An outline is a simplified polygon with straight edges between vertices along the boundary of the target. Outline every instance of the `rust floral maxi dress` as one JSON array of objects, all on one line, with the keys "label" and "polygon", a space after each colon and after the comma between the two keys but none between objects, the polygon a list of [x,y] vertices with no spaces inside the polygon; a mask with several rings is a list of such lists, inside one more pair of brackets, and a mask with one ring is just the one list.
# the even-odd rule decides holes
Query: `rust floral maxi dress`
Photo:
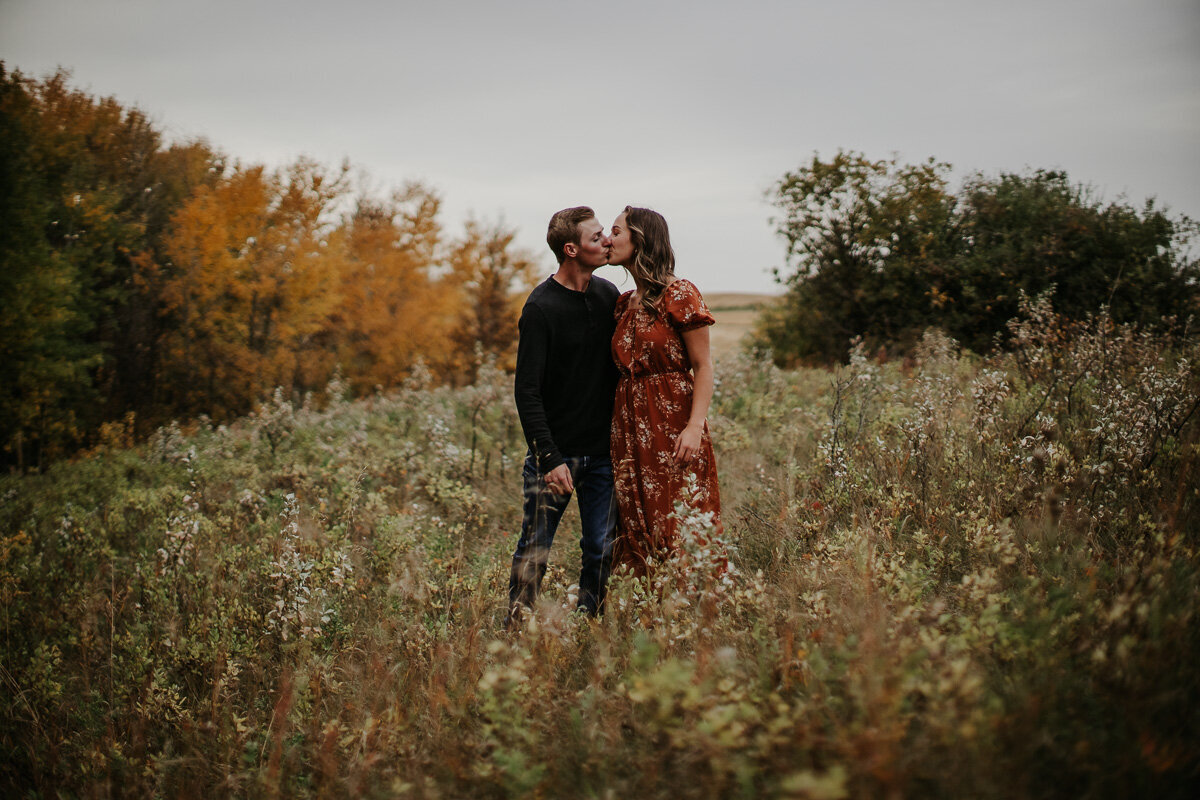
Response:
[{"label": "rust floral maxi dress", "polygon": [[673,455],[675,441],[689,421],[693,392],[692,366],[681,333],[716,322],[695,286],[687,280],[677,279],[664,290],[653,314],[634,299],[632,290],[618,297],[615,312],[617,322],[611,350],[620,374],[615,397],[611,442],[611,451],[618,508],[618,531],[613,564],[628,564],[636,573],[644,573],[647,559],[662,560],[677,551],[677,523],[672,516],[676,502],[683,499],[687,475],[695,474],[697,490],[688,503],[702,512],[712,512],[715,529],[720,532],[720,502],[716,466],[707,421],[703,430],[700,451],[689,464],[675,465]]}]

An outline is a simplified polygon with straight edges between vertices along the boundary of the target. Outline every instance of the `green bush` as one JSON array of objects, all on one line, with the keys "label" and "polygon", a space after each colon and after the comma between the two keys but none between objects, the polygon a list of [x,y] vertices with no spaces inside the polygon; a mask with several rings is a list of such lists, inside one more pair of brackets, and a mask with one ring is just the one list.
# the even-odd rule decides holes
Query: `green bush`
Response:
[{"label": "green bush", "polygon": [[1105,309],[1115,322],[1168,328],[1200,311],[1200,264],[1190,252],[1198,229],[1194,220],[1166,213],[1149,200],[1140,210],[1123,201],[1104,204],[1085,187],[1072,184],[1064,172],[1038,170],[1026,174],[972,175],[955,194],[947,184],[951,165],[932,161],[916,165],[869,160],[860,154],[840,152],[827,162],[814,156],[810,164],[785,174],[767,194],[778,210],[777,231],[787,244],[788,268],[776,275],[787,294],[764,318],[759,337],[780,364],[844,362],[856,336],[873,352],[881,348],[893,355],[910,355],[926,328],[936,326],[976,353],[989,353],[997,342],[1007,346],[1007,322],[1017,314],[1021,295],[1038,296],[1053,288],[1058,311],[1076,321]]}]

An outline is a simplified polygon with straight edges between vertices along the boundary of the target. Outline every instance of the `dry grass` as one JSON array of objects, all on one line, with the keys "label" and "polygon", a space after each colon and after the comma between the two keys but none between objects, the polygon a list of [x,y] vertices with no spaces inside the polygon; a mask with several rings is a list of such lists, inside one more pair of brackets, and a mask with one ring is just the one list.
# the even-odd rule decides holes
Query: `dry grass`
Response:
[{"label": "dry grass", "polygon": [[930,334],[915,365],[879,364],[857,354],[846,370],[783,372],[737,353],[721,359],[712,418],[722,476],[725,536],[680,505],[690,536],[683,554],[646,581],[614,576],[607,615],[592,622],[568,612],[578,554],[573,520],[559,535],[542,601],[523,632],[502,630],[507,566],[519,516],[520,436],[506,376],[485,367],[475,385],[450,391],[416,377],[398,393],[346,403],[339,386],[299,407],[277,398],[235,426],[168,427],[142,448],[109,447],[43,475],[0,480],[0,596],[4,600],[0,787],[11,797],[996,797],[1189,796],[1200,775],[1200,568],[1197,556],[1197,344],[1115,328],[1104,321],[1073,328],[1036,303],[1016,327],[1017,354],[982,362]]},{"label": "dry grass", "polygon": [[715,293],[704,297],[717,322],[711,329],[711,343],[715,360],[725,358],[736,353],[744,342],[747,335],[753,330],[762,309],[779,300],[776,295],[748,293]]}]

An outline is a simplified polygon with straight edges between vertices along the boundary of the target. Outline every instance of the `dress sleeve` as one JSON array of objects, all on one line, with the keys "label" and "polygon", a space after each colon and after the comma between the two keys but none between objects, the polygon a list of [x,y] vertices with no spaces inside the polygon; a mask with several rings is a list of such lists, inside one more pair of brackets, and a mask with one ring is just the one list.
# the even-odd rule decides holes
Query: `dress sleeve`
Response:
[{"label": "dress sleeve", "polygon": [[685,331],[716,323],[714,319],[696,286],[686,279],[677,279],[664,292],[663,299],[666,317],[677,331]]},{"label": "dress sleeve", "polygon": [[613,316],[618,321],[624,313],[632,297],[632,291],[628,291],[618,296],[615,304]]}]

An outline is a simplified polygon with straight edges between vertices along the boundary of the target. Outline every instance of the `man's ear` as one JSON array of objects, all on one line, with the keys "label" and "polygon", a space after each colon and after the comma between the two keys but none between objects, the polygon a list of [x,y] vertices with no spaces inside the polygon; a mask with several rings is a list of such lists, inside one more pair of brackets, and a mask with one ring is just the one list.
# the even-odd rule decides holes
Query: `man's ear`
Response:
[{"label": "man's ear", "polygon": [[568,243],[563,246],[563,251],[566,257],[574,259],[578,252],[578,248],[576,244],[572,243]]}]

